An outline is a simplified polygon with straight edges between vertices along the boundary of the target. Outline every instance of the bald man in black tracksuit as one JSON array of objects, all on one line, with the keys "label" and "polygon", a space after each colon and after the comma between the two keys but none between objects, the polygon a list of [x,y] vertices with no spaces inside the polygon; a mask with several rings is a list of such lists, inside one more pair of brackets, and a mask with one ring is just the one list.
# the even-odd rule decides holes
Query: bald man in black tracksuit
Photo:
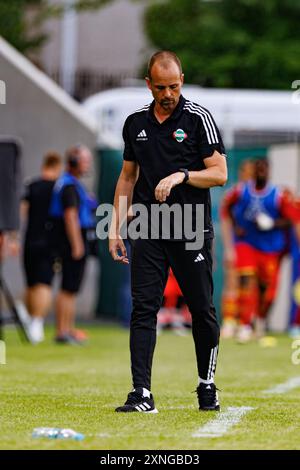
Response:
[{"label": "bald man in black tracksuit", "polygon": [[[160,231],[158,238],[139,238],[133,242],[131,265],[133,309],[131,321],[130,342],[133,389],[124,405],[117,408],[116,412],[157,412],[151,392],[151,377],[152,361],[156,339],[156,316],[161,304],[170,266],[180,286],[192,316],[192,328],[197,360],[199,410],[220,410],[214,379],[218,351],[219,329],[212,297],[213,291],[211,247],[213,236],[209,187],[224,185],[227,179],[227,171],[225,151],[219,131],[210,113],[204,107],[186,100],[181,93],[183,78],[180,61],[175,54],[168,52],[158,52],[149,61],[147,84],[155,100],[129,116],[124,124],[123,135],[125,145],[123,167],[116,189],[114,207],[119,210],[119,196],[127,196],[130,202],[142,204],[149,212],[153,205],[164,203],[168,205],[179,204],[183,211],[188,204],[192,207],[193,223],[195,228],[196,206],[202,204],[204,208],[204,242],[202,248],[187,249],[184,235],[178,240],[171,224],[170,238],[166,240]],[[129,263],[120,231],[121,221],[117,217],[111,226],[109,248],[113,259],[122,263]],[[150,228],[154,221],[149,219]]]}]

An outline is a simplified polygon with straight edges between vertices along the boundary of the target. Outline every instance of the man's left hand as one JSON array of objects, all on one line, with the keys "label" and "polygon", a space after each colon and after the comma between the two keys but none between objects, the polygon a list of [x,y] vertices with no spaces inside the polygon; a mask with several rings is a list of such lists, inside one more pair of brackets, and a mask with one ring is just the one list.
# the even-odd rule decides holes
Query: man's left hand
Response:
[{"label": "man's left hand", "polygon": [[173,187],[177,185],[182,183],[186,175],[182,172],[176,172],[165,178],[161,180],[155,189],[155,198],[160,202],[165,202],[171,191]]}]

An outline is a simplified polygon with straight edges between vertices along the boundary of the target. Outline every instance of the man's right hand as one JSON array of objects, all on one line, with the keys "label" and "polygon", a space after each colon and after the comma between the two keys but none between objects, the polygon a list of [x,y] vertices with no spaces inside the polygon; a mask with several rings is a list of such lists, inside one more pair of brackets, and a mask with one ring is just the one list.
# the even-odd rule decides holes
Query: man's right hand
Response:
[{"label": "man's right hand", "polygon": [[[127,257],[127,253],[125,245],[121,237],[117,239],[109,239],[109,252],[114,260],[123,264],[129,264],[129,261]],[[121,252],[121,256],[120,256],[118,252]]]}]

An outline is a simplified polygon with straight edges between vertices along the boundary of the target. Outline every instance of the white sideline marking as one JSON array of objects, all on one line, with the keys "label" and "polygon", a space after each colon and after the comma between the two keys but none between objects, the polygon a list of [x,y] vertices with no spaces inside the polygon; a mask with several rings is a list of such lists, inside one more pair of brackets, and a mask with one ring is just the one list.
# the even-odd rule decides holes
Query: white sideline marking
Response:
[{"label": "white sideline marking", "polygon": [[296,388],[300,387],[300,377],[295,377],[290,379],[283,383],[271,388],[264,391],[262,392],[265,394],[283,394],[295,388]]},{"label": "white sideline marking", "polygon": [[255,408],[251,407],[241,406],[243,407],[228,407],[225,412],[220,412],[217,417],[207,423],[196,431],[192,436],[196,438],[201,437],[209,438],[212,437],[220,437],[227,433],[230,428],[239,423],[243,416],[249,411],[253,410]]}]

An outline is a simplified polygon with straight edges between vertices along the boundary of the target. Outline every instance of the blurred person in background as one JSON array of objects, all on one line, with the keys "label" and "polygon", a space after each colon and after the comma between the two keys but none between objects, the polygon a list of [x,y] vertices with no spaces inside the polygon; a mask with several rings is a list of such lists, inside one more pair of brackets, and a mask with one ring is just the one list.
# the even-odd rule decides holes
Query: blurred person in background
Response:
[{"label": "blurred person in background", "polygon": [[253,335],[252,323],[256,315],[256,333],[258,337],[265,333],[267,315],[276,296],[279,268],[282,257],[286,250],[287,229],[292,221],[300,220],[299,213],[285,191],[269,183],[269,165],[267,159],[259,159],[255,161],[254,174],[254,180],[237,185],[226,194],[223,200],[221,210],[222,218],[227,219],[227,223],[232,225],[232,244],[229,248],[235,256],[235,264],[239,277],[239,287],[238,312],[240,324],[237,335],[238,341],[242,343],[250,340]]},{"label": "blurred person in background", "polygon": [[0,259],[2,260],[8,258],[6,257],[14,256],[18,256],[20,253],[20,245],[19,232],[15,231],[10,231],[6,232],[0,231]]},{"label": "blurred person in background", "polygon": [[184,301],[184,297],[172,270],[171,268],[170,270],[167,283],[164,292],[162,307],[159,312],[157,318],[157,329],[159,334],[164,329],[171,328],[178,336],[186,336],[187,332],[187,328],[191,327],[192,321],[190,313],[188,308]]},{"label": "blurred person in background", "polygon": [[[27,287],[25,293],[25,303],[30,316],[26,324],[26,330],[33,343],[43,342],[44,336],[43,322],[45,317],[49,311],[52,299],[51,285],[54,274],[54,256],[50,248],[50,233],[49,208],[54,185],[62,170],[62,161],[61,157],[57,152],[49,151],[44,157],[41,170],[41,176],[26,185],[25,192],[22,199],[21,210],[21,218],[25,220],[26,226],[23,254],[23,262]],[[22,311],[22,304],[18,303],[18,312]],[[23,311],[23,318],[27,314]]]},{"label": "blurred person in background", "polygon": [[74,322],[76,303],[76,298],[81,286],[88,252],[87,231],[93,226],[94,222],[91,207],[91,198],[80,179],[90,171],[92,162],[92,155],[89,149],[83,145],[76,145],[66,150],[66,170],[57,181],[53,189],[50,207],[50,215],[53,221],[53,241],[54,251],[61,261],[62,280],[61,287],[56,300],[56,342],[66,344],[80,344],[86,340],[86,335],[83,331],[75,329]]},{"label": "blurred person in background", "polygon": [[[291,255],[292,265],[292,271],[290,303],[289,320],[289,335],[293,338],[300,338],[300,223],[295,222],[291,227],[289,233],[289,254]],[[287,191],[287,195],[295,206],[296,210],[300,213],[300,198],[293,195],[292,191]]]},{"label": "blurred person in background", "polygon": [[[234,235],[232,229],[232,220],[227,217],[220,217],[221,232],[224,248],[224,261],[223,265],[224,275],[224,284],[222,294],[222,311],[221,309],[222,323],[221,334],[222,338],[231,338],[235,333],[237,324],[238,316],[239,279],[239,275],[235,265],[236,257],[234,243]],[[249,181],[253,178],[254,170],[254,164],[253,160],[247,159],[240,164],[238,174],[238,181],[243,183]]]},{"label": "blurred person in background", "polygon": [[96,212],[99,202],[94,193],[88,193],[87,195],[91,216],[90,221],[91,225],[87,228],[86,232],[87,248],[87,256],[93,256],[98,258],[99,242],[96,232],[97,220],[96,216]]}]

